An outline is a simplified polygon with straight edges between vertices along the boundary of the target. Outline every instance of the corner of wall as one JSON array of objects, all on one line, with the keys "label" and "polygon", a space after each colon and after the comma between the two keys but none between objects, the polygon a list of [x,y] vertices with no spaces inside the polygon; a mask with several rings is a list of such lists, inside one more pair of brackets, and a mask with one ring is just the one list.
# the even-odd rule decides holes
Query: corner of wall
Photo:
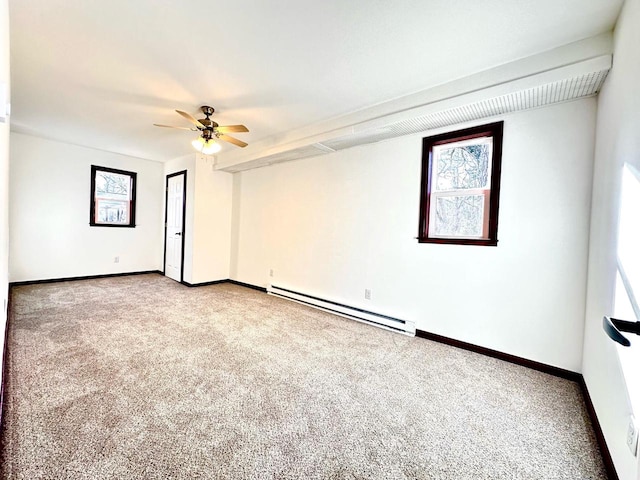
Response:
[{"label": "corner of wall", "polygon": [[640,37],[637,26],[640,21],[640,0],[627,0],[622,7],[614,32],[614,61],[613,66],[598,97],[595,139],[594,170],[589,245],[587,293],[582,368],[584,379],[620,480],[635,480],[640,472],[638,460],[630,454],[626,444],[626,435],[629,415],[633,412],[633,403],[639,400],[630,398],[618,349],[607,337],[602,330],[602,316],[615,314],[615,290],[617,270],[617,238],[622,169],[625,162],[640,164],[637,154],[638,139],[636,133],[640,125],[640,101],[637,94],[637,79],[640,74],[640,57],[637,47]]},{"label": "corner of wall", "polygon": [[231,234],[230,267],[230,278],[237,280],[238,272],[238,258],[239,248],[240,226],[241,199],[242,181],[242,172],[233,173],[232,198]]},{"label": "corner of wall", "polygon": [[[7,320],[8,293],[9,231],[9,138],[9,120],[0,123],[0,305],[0,334],[2,338],[0,342],[0,358],[4,358],[5,329]],[[10,94],[10,61],[9,38],[9,13],[8,0],[0,0],[0,85],[5,83],[8,97]],[[0,382],[2,382],[3,369],[0,367]],[[0,397],[0,408],[2,399]]]}]

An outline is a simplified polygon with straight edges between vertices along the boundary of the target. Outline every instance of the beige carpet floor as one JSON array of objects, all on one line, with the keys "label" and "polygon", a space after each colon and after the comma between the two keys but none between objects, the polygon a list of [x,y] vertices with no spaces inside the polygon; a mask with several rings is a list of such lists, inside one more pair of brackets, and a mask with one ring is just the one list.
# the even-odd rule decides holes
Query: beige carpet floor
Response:
[{"label": "beige carpet floor", "polygon": [[191,289],[156,274],[12,288],[8,349],[8,371],[1,443],[1,478],[22,479],[433,479],[604,479],[604,468],[578,385],[572,382],[481,355],[418,338],[410,338],[331,315],[229,283]]}]

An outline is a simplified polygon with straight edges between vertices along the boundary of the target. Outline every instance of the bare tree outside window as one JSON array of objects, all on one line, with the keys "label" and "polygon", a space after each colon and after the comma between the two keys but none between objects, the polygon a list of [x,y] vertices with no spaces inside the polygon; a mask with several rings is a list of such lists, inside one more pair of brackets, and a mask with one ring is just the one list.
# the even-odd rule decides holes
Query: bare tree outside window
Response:
[{"label": "bare tree outside window", "polygon": [[91,166],[91,195],[90,226],[108,226],[135,227],[135,201],[136,173],[96,166]]}]

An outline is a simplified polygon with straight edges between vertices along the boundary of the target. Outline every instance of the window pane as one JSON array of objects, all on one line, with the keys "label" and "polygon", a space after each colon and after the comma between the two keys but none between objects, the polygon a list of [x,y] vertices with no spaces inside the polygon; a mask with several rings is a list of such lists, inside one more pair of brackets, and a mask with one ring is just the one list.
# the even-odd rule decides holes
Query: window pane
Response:
[{"label": "window pane", "polygon": [[99,171],[96,174],[96,197],[124,201],[128,201],[130,198],[130,176]]},{"label": "window pane", "polygon": [[482,238],[483,234],[484,212],[484,195],[462,195],[460,196],[442,196],[432,197],[432,201],[435,200],[435,214],[430,223],[430,235],[450,237],[467,237]]},{"label": "window pane", "polygon": [[639,318],[640,318],[640,275],[640,252],[638,247],[640,243],[640,172],[636,173],[631,165],[625,164],[622,177],[621,199],[618,230],[618,242],[617,251],[619,268],[624,274],[625,284],[632,303]]},{"label": "window pane", "polygon": [[504,121],[476,126],[423,138],[421,188],[418,241],[422,243],[497,246],[498,212],[503,131]]},{"label": "window pane", "polygon": [[92,194],[90,212],[90,226],[106,226],[135,227],[135,195],[137,173],[130,172],[91,165]]},{"label": "window pane", "polygon": [[483,137],[434,147],[434,153],[436,173],[435,191],[443,191],[447,190],[488,188],[490,178],[490,162],[492,146],[492,137]]},{"label": "window pane", "polygon": [[129,224],[129,201],[131,197],[131,183],[130,176],[110,172],[98,171],[96,174],[96,222],[100,223],[119,224]]},{"label": "window pane", "polygon": [[97,222],[106,223],[127,224],[129,223],[128,212],[128,202],[121,202],[109,200],[96,199],[97,209]]}]

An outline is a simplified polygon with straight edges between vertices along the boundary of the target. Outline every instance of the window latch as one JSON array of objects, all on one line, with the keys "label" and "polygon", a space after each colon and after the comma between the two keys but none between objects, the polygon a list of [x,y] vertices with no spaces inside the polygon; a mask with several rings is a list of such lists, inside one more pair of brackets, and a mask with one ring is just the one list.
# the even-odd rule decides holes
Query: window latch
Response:
[{"label": "window latch", "polygon": [[626,347],[630,347],[631,343],[621,332],[635,333],[636,335],[640,335],[640,321],[627,321],[604,316],[603,319],[603,329],[610,338],[616,342]]}]

